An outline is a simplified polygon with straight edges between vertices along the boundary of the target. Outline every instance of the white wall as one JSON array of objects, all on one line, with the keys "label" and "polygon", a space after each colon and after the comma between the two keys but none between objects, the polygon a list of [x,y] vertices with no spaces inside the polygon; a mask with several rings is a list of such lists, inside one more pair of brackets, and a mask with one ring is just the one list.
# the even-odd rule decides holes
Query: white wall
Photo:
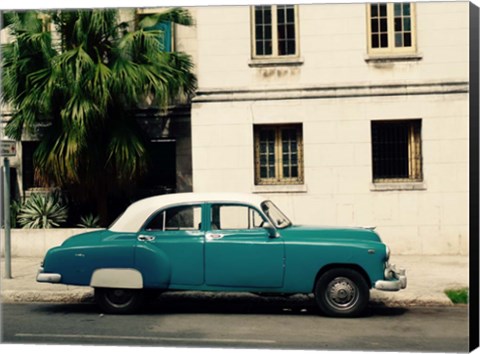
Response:
[{"label": "white wall", "polygon": [[235,88],[247,88],[300,87],[331,85],[335,86],[356,84],[425,82],[454,81],[468,78],[468,67],[469,53],[468,49],[469,11],[469,2],[416,3],[416,13],[418,53],[420,60],[383,64],[367,63],[367,24],[365,4],[329,4],[299,5],[298,12],[299,16],[300,54],[303,64],[295,67],[270,67],[264,68],[248,67],[251,62],[250,19],[250,8],[246,6],[234,6],[224,7],[218,6],[200,7],[196,9],[198,44],[198,74],[200,90]]},{"label": "white wall", "polygon": [[[51,248],[61,245],[66,239],[74,235],[91,231],[96,229],[11,229],[11,257],[44,257],[45,253]],[[0,248],[0,253],[3,258],[4,254],[4,231],[2,228],[2,240]]]},{"label": "white wall", "polygon": [[[468,252],[468,102],[466,93],[440,98],[436,96],[414,96],[406,98],[376,98],[374,106],[367,98],[344,100],[340,106],[336,100],[318,100],[279,102],[255,102],[200,104],[203,108],[194,107],[193,133],[194,192],[231,191],[256,192],[258,188],[254,186],[253,124],[272,122],[303,122],[304,158],[306,191],[300,190],[296,193],[268,193],[296,223],[307,224],[350,225],[376,225],[380,233],[393,250],[400,253],[452,254]],[[400,191],[374,191],[372,185],[370,123],[371,119],[422,118],[422,135],[424,190]]]},{"label": "white wall", "polygon": [[[264,68],[250,67],[250,10],[247,6],[199,8],[197,12],[199,94],[194,101],[192,113],[193,188],[196,192],[223,191],[262,192],[278,203],[296,223],[306,224],[349,225],[374,225],[394,252],[404,254],[466,254],[468,250],[468,35],[468,3],[458,2],[441,3],[416,3],[418,52],[419,60],[380,63],[366,61],[366,9],[364,4],[300,5],[300,55],[304,63],[297,66],[275,66]],[[422,119],[423,186],[421,190],[397,191],[376,191],[372,186],[372,168],[370,122],[379,119]],[[253,125],[268,123],[303,123],[305,186],[280,193],[273,188],[254,186]]]}]

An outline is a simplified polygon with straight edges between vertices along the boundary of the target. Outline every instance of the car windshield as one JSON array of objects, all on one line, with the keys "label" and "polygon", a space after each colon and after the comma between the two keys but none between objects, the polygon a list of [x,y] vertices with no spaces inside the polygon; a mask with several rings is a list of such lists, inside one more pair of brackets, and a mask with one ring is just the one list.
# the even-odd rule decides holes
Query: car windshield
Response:
[{"label": "car windshield", "polygon": [[272,223],[276,228],[285,228],[293,224],[291,222],[280,210],[277,206],[270,201],[266,201],[262,203],[262,209]]}]

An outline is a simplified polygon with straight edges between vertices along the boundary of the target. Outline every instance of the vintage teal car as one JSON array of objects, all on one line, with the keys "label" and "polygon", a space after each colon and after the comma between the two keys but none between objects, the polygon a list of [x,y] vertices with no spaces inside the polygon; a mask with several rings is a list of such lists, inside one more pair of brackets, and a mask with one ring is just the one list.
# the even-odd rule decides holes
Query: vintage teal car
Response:
[{"label": "vintage teal car", "polygon": [[389,264],[390,251],[373,229],[357,228],[335,228],[296,226],[269,200],[258,195],[242,194],[215,194],[181,193],[148,198],[132,204],[109,229],[86,233],[69,238],[63,244],[48,251],[37,276],[37,281],[94,287],[96,301],[103,311],[110,313],[128,313],[136,310],[144,303],[146,294],[155,291],[181,290],[294,294],[314,294],[316,302],[323,313],[332,316],[358,316],[368,305],[370,289],[397,291],[406,287],[405,271]]}]

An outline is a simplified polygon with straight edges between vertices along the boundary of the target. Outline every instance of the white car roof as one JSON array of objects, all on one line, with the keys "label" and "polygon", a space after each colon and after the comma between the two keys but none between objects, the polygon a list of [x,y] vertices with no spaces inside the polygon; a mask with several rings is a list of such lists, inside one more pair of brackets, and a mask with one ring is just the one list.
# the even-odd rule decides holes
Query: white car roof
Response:
[{"label": "white car roof", "polygon": [[254,206],[260,209],[262,204],[266,199],[260,195],[243,193],[179,193],[175,194],[168,194],[146,198],[138,201],[130,205],[126,210],[111,226],[108,230],[118,232],[138,232],[149,216],[156,211],[174,205],[209,202],[218,203],[216,202],[238,203],[245,204]]}]

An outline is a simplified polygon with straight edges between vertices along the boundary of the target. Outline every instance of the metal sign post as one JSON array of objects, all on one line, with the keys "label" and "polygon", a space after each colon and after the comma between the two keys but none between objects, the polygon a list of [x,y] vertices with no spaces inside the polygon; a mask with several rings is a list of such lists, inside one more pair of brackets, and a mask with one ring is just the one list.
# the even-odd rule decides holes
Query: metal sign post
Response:
[{"label": "metal sign post", "polygon": [[11,141],[3,140],[0,147],[1,149],[1,156],[4,156],[4,163],[3,167],[4,179],[4,188],[3,192],[4,200],[4,220],[5,242],[5,273],[4,277],[7,279],[12,279],[11,264],[11,238],[10,231],[11,227],[10,222],[10,166],[9,157],[16,155],[16,141]]},{"label": "metal sign post", "polygon": [[3,193],[4,197],[4,221],[5,251],[5,273],[4,277],[7,279],[12,279],[11,266],[11,242],[10,227],[11,229],[10,220],[10,168],[9,159],[5,157],[4,162],[4,189]]}]

